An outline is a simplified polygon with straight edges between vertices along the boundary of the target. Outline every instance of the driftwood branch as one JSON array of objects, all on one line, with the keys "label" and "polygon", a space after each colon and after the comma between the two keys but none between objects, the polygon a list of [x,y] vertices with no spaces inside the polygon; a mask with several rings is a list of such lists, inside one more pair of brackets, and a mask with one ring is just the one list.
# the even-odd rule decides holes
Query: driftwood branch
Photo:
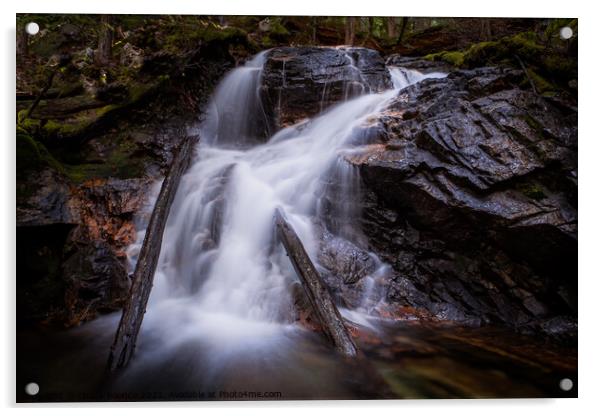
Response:
[{"label": "driftwood branch", "polygon": [[357,356],[357,348],[345,325],[341,316],[329,292],[304,248],[301,241],[294,230],[285,218],[281,210],[277,208],[274,219],[278,235],[301,281],[303,287],[321,323],[323,330],[333,343],[338,351],[347,356]]},{"label": "driftwood branch", "polygon": [[193,151],[193,145],[195,141],[193,137],[187,137],[174,156],[172,164],[164,180],[150,219],[134,273],[129,297],[124,309],[110,352],[108,364],[108,371],[114,371],[127,365],[133,354],[136,345],[136,341],[146,309],[160,252],[164,230],[168,215],[182,175],[187,168]]}]

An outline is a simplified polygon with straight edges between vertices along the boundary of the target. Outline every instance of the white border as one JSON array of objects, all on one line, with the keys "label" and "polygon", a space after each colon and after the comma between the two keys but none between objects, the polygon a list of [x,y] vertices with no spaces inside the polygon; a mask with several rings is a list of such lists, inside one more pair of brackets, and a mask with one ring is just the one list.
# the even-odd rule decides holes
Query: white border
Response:
[{"label": "white border", "polygon": [[14,328],[15,297],[15,160],[14,131],[15,109],[15,12],[82,13],[208,14],[327,15],[489,16],[494,17],[579,17],[579,177],[579,286],[579,399],[553,400],[479,400],[370,401],[330,402],[321,401],[287,402],[112,404],[91,404],[84,410],[88,415],[129,414],[140,411],[147,415],[163,415],[166,407],[192,414],[200,412],[266,414],[307,414],[343,412],[347,415],[365,415],[369,412],[375,416],[392,413],[414,416],[427,414],[448,415],[495,415],[522,414],[528,411],[551,415],[590,414],[600,409],[598,388],[602,374],[600,366],[600,327],[602,296],[602,269],[596,260],[600,257],[600,210],[602,205],[600,175],[602,167],[601,100],[600,50],[602,18],[596,9],[594,1],[585,2],[549,0],[545,1],[505,0],[493,2],[458,0],[431,0],[427,2],[371,0],[352,5],[350,0],[327,1],[323,0],[224,0],[217,2],[186,0],[143,1],[109,0],[22,0],[13,5],[5,1],[1,2],[3,27],[2,96],[0,113],[4,135],[0,139],[3,161],[0,165],[2,181],[2,245],[0,249],[0,263],[3,267],[0,315],[4,321],[0,344],[3,373],[0,377],[1,402],[12,412],[41,410],[45,414],[82,414],[76,405],[52,405],[47,409],[37,409],[42,406],[15,406]]}]

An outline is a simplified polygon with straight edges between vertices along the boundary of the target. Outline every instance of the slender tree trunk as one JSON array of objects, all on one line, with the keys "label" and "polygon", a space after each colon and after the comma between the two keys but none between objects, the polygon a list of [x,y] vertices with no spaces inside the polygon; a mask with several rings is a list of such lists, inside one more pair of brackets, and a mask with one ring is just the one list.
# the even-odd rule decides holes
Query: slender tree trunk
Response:
[{"label": "slender tree trunk", "polygon": [[303,287],[320,321],[323,330],[339,352],[352,358],[358,354],[357,348],[348,330],[345,326],[342,318],[327,288],[308,255],[301,241],[292,227],[288,222],[279,208],[275,212],[274,220],[277,233],[301,281]]},{"label": "slender tree trunk", "polygon": [[492,36],[490,20],[486,18],[482,18],[481,20],[480,18],[481,26],[481,37],[482,39],[487,41],[491,40]]},{"label": "slender tree trunk", "polygon": [[28,36],[29,36],[25,30],[25,24],[18,24],[17,27],[16,50],[17,56],[17,60],[21,60],[27,56],[28,52]]},{"label": "slender tree trunk", "polygon": [[404,34],[406,30],[409,18],[407,17],[403,17],[402,19],[402,23],[398,38],[396,43],[399,45],[401,44],[403,37]]},{"label": "slender tree trunk", "polygon": [[315,16],[311,18],[312,26],[312,45],[316,45],[317,43],[317,37],[318,21],[318,17]]},{"label": "slender tree trunk", "polygon": [[97,64],[102,65],[107,65],[111,59],[113,38],[112,15],[101,15],[100,19],[101,23],[100,31],[98,41],[98,48],[96,56],[96,60]]},{"label": "slender tree trunk", "polygon": [[346,19],[345,36],[345,44],[348,45],[352,45],[354,44],[355,36],[356,18],[354,17],[347,17]]},{"label": "slender tree trunk", "polygon": [[195,137],[186,137],[174,156],[171,167],[164,180],[150,219],[134,273],[129,297],[123,311],[122,316],[110,352],[107,369],[112,372],[127,365],[135,350],[136,341],[143,319],[153,283],[154,276],[160,252],[164,230],[168,215],[182,175],[187,168],[193,152]]},{"label": "slender tree trunk", "polygon": [[395,38],[397,29],[396,18],[394,17],[388,17],[386,21],[387,23],[387,35],[389,39],[391,39]]}]

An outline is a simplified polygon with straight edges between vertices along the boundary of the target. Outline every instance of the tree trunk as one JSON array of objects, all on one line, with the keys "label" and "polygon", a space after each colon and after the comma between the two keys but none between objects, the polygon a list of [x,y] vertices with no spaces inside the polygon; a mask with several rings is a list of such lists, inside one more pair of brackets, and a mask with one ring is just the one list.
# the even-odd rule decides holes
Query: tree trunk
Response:
[{"label": "tree trunk", "polygon": [[404,34],[407,27],[408,22],[409,18],[407,17],[403,17],[402,19],[402,23],[398,39],[397,40],[397,45],[400,45],[402,41],[403,37]]},{"label": "tree trunk", "polygon": [[98,40],[98,47],[96,55],[96,63],[103,66],[108,64],[111,59],[113,38],[112,15],[101,15],[100,20],[100,30]]},{"label": "tree trunk", "polygon": [[492,37],[491,24],[491,23],[490,19],[485,18],[481,18],[481,38],[487,41],[490,41]]},{"label": "tree trunk", "polygon": [[284,217],[280,209],[275,211],[275,224],[278,235],[301,281],[303,287],[321,323],[323,330],[333,343],[338,351],[347,356],[357,356],[357,348],[345,325],[341,316],[329,292],[304,248],[301,241],[294,230]]},{"label": "tree trunk", "polygon": [[20,61],[26,57],[28,53],[28,35],[25,29],[25,24],[18,24],[17,27],[16,49],[17,57],[16,55],[17,61]]},{"label": "tree trunk", "polygon": [[125,306],[110,352],[108,363],[108,370],[112,372],[127,365],[134,352],[137,338],[143,319],[153,283],[154,276],[160,252],[164,230],[170,208],[177,190],[181,176],[188,166],[193,151],[194,137],[186,137],[174,156],[172,164],[164,180],[150,219],[134,273],[129,298]]},{"label": "tree trunk", "polygon": [[346,19],[345,34],[345,44],[348,45],[352,45],[354,44],[355,36],[355,32],[356,18],[354,17],[347,17]]},{"label": "tree trunk", "polygon": [[387,17],[387,35],[389,39],[394,39],[396,35],[397,26],[395,17]]}]

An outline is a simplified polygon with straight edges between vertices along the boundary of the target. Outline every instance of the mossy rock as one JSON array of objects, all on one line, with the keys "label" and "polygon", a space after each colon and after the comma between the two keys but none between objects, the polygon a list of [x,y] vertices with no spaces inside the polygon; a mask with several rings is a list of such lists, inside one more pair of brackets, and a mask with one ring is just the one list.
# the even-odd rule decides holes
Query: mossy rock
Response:
[{"label": "mossy rock", "polygon": [[197,19],[186,19],[175,21],[169,27],[165,28],[168,34],[163,41],[162,50],[177,56],[184,51],[193,49],[202,44],[211,44],[209,43],[224,44],[228,43],[234,44],[247,42],[247,33],[240,28],[219,26],[212,22],[207,22]]},{"label": "mossy rock", "polygon": [[[124,132],[112,137],[116,144],[101,160],[97,158],[93,161],[86,161],[86,157],[80,154],[72,163],[65,163],[65,169],[67,177],[76,183],[81,183],[94,178],[109,178],[111,177],[123,179],[134,178],[144,176],[146,172],[146,164],[150,158],[139,153],[137,144],[133,141],[127,132]],[[80,162],[83,158],[84,162]]]},{"label": "mossy rock", "polygon": [[269,38],[276,43],[283,42],[287,40],[290,36],[290,32],[282,25],[279,19],[272,19],[270,22],[270,29],[268,33]]},{"label": "mossy rock", "polygon": [[427,55],[423,58],[433,61],[445,62],[457,68],[462,67],[464,63],[464,53],[460,51],[445,51],[441,52]]},{"label": "mossy rock", "polygon": [[[533,83],[538,93],[542,94],[543,93],[553,93],[559,89],[555,85],[548,81],[532,69],[528,68],[526,71],[530,79]],[[526,86],[528,80],[524,81],[522,86]]]},{"label": "mossy rock", "polygon": [[[52,114],[44,111],[44,107],[51,107],[56,104],[54,100],[42,100],[38,108],[32,113],[32,117],[27,118],[27,108],[18,112],[18,126],[29,134],[34,135],[45,142],[57,139],[69,139],[83,136],[93,129],[106,124],[110,124],[110,120],[115,116],[137,104],[145,101],[154,95],[163,84],[169,80],[169,76],[158,76],[151,82],[138,82],[127,85],[116,103],[104,104],[100,101],[91,100],[90,109],[85,106],[73,107],[74,112],[70,113],[67,107],[63,112],[59,112],[51,118],[46,118],[45,113]],[[79,96],[68,99],[76,102],[85,100],[87,96]],[[92,108],[94,104],[99,106]]]},{"label": "mossy rock", "polygon": [[518,190],[524,195],[529,198],[538,201],[540,201],[546,198],[547,196],[543,189],[536,183],[524,183],[517,186]]},{"label": "mossy rock", "polygon": [[64,168],[50,153],[43,144],[37,141],[21,128],[17,128],[16,141],[16,154],[17,176],[27,175],[32,172],[37,172],[49,167],[54,169],[60,172],[64,172]]},{"label": "mossy rock", "polygon": [[[504,37],[497,41],[488,41],[476,43],[461,51],[446,51],[425,55],[425,59],[445,62],[457,68],[473,68],[492,65],[507,65],[522,68],[521,61],[526,67],[527,76],[522,87],[529,87],[529,77],[533,82],[538,92],[549,94],[557,93],[560,89],[569,87],[569,82],[577,77],[577,61],[565,55],[566,48],[560,50],[542,44],[535,32],[522,32],[511,36]],[[576,21],[564,19],[549,25],[550,31],[555,31],[566,25],[572,25],[576,27]]]}]

